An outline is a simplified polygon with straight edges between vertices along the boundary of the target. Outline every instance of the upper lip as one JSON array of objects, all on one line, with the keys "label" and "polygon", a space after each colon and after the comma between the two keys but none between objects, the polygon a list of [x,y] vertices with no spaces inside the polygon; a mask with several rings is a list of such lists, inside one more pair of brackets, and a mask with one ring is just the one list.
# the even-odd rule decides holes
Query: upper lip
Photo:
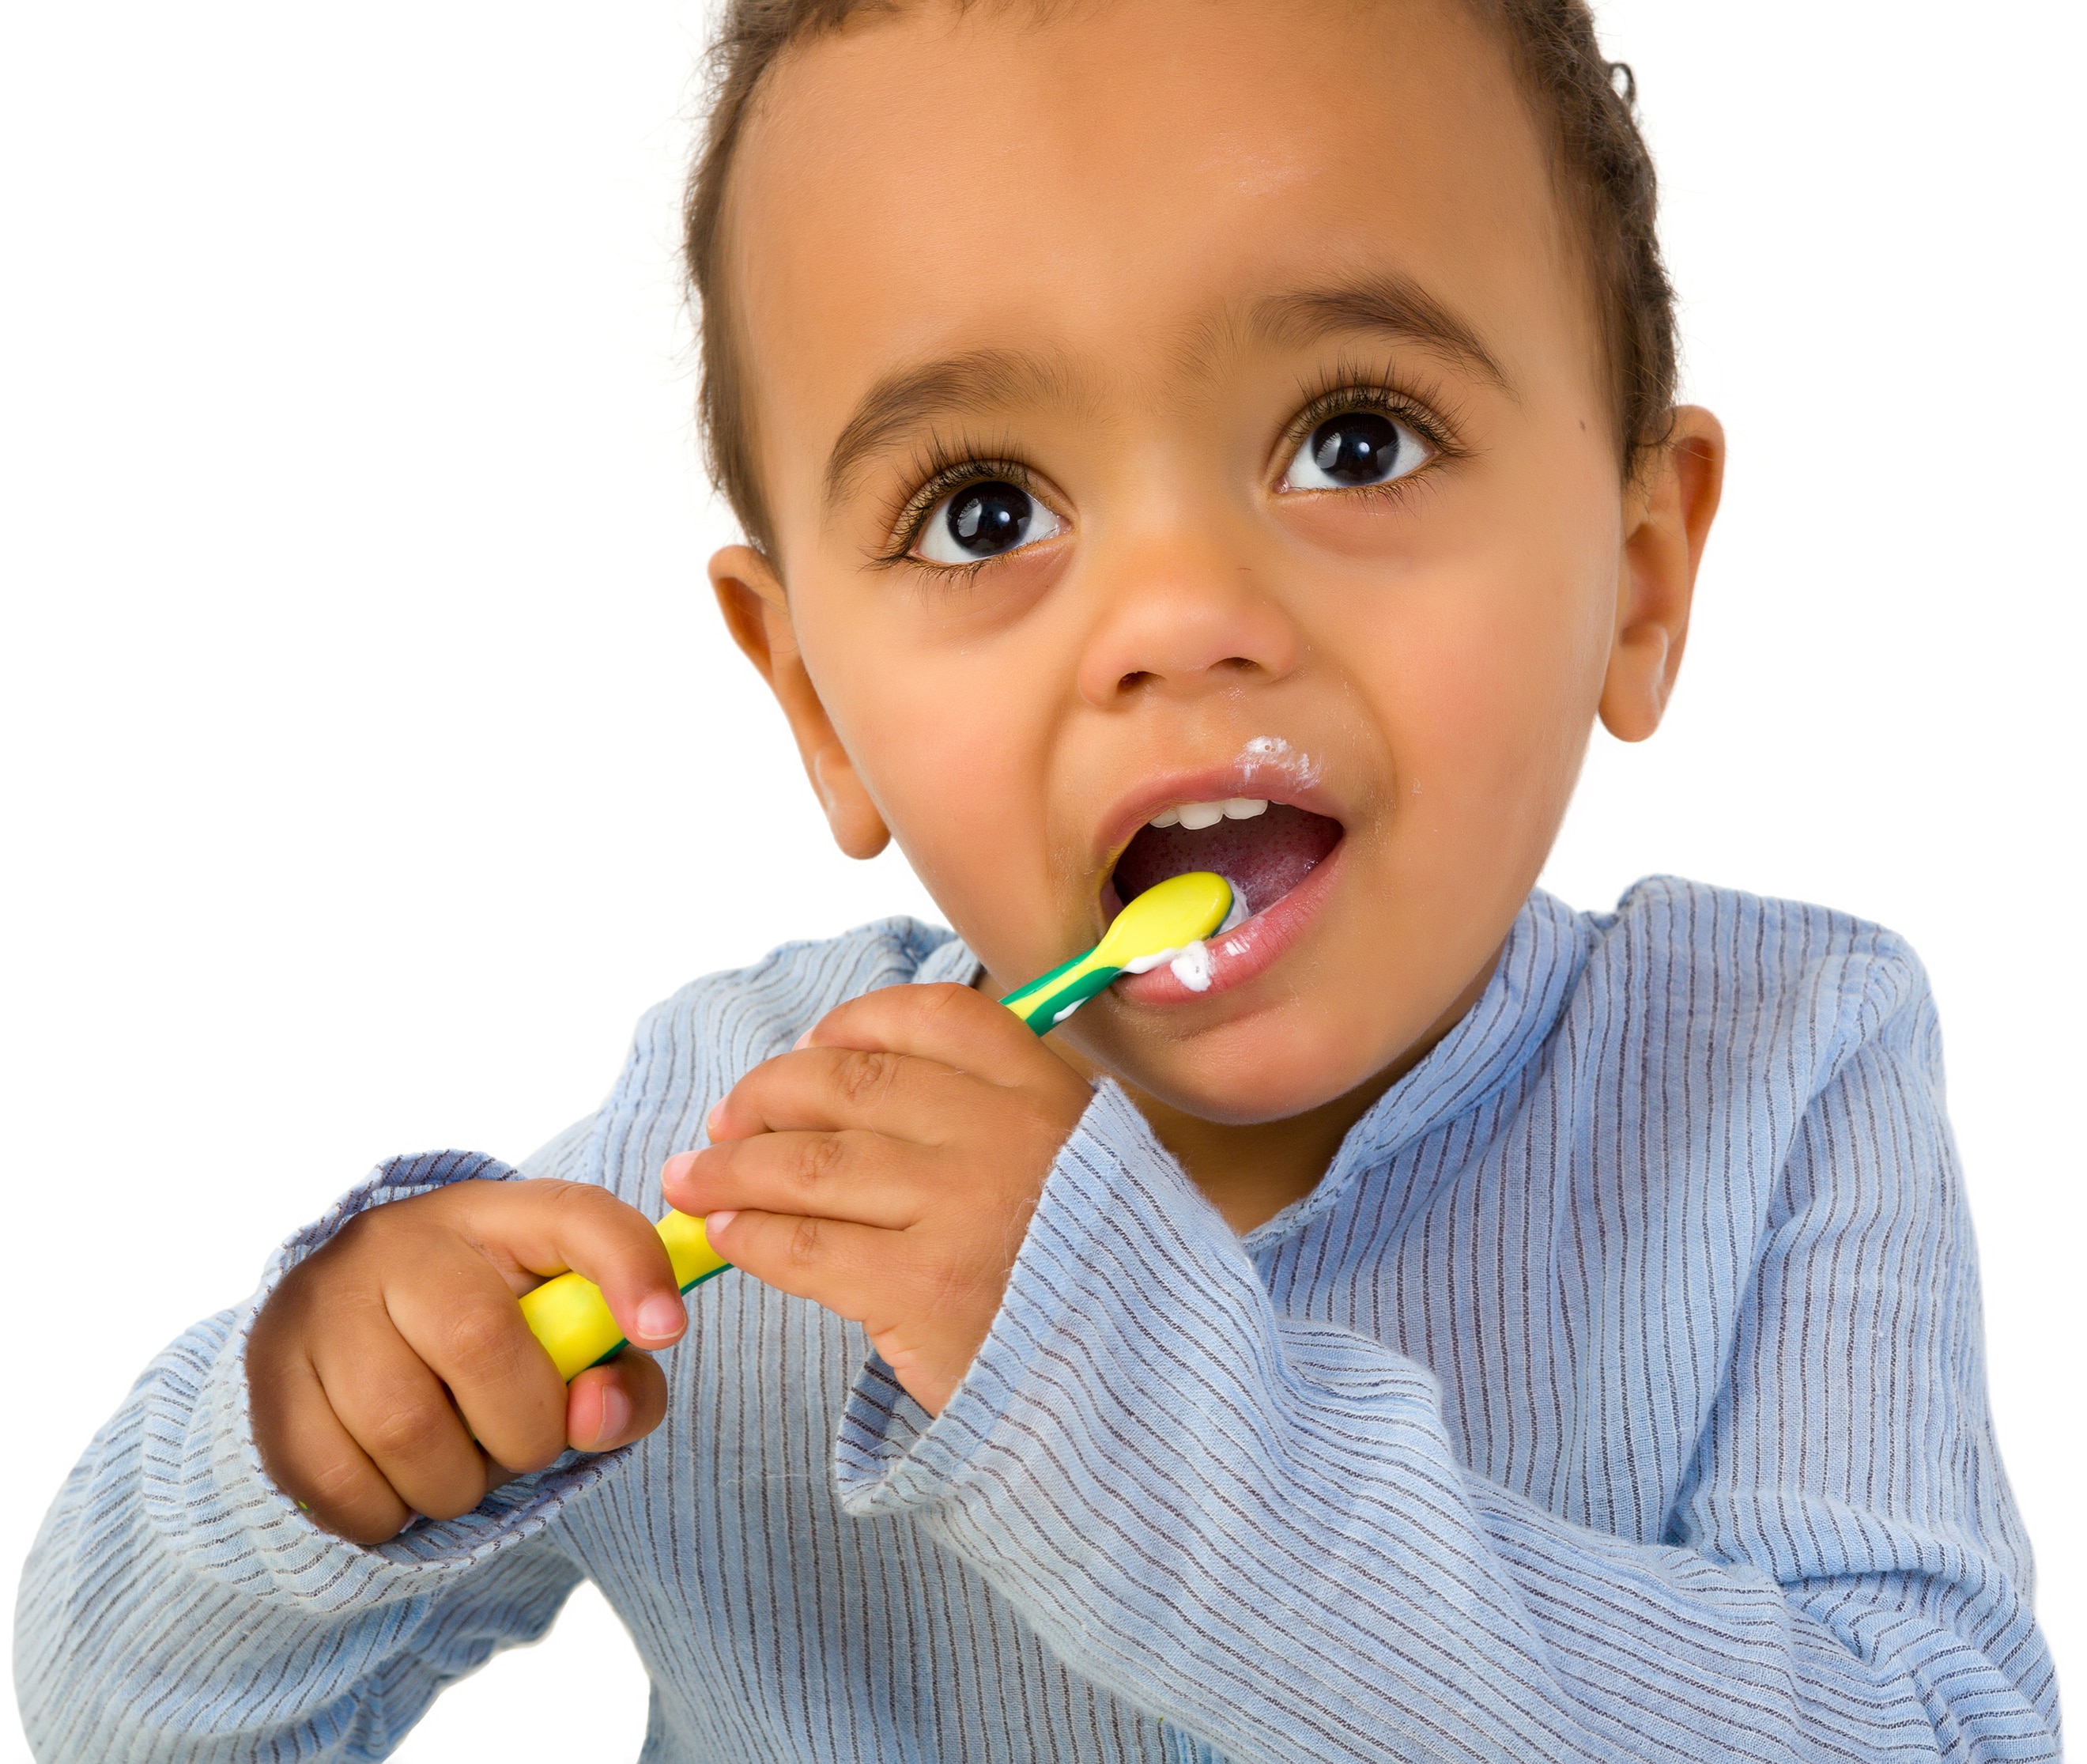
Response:
[{"label": "upper lip", "polygon": [[1330,792],[1316,780],[1298,777],[1280,765],[1235,762],[1221,766],[1178,772],[1141,782],[1118,800],[1103,817],[1096,832],[1095,854],[1099,874],[1104,886],[1129,843],[1154,816],[1171,805],[1247,797],[1288,805],[1347,823]]}]

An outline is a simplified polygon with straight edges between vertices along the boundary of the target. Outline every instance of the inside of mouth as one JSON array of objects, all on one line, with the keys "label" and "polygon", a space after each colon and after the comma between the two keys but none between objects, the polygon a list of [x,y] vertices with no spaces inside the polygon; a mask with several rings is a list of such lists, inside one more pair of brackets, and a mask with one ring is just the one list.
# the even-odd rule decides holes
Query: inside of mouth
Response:
[{"label": "inside of mouth", "polygon": [[1242,904],[1247,915],[1264,911],[1296,886],[1338,844],[1343,831],[1339,822],[1284,804],[1270,803],[1265,811],[1246,819],[1224,818],[1207,827],[1193,830],[1182,825],[1143,827],[1120,858],[1112,878],[1116,893],[1125,903],[1172,876],[1193,871],[1211,870],[1228,878],[1236,891],[1235,914]]}]

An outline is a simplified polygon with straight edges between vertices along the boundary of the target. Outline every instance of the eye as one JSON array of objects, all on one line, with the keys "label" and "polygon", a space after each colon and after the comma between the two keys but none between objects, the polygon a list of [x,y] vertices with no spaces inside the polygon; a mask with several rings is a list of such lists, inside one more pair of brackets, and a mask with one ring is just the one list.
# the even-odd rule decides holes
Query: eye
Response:
[{"label": "eye", "polygon": [[1001,479],[967,484],[942,499],[929,510],[912,550],[916,556],[932,563],[960,564],[984,561],[1057,535],[1064,527],[1057,516],[1019,486]]},{"label": "eye", "polygon": [[1299,448],[1287,469],[1281,488],[1288,490],[1338,489],[1381,485],[1410,474],[1432,457],[1435,450],[1403,424],[1378,411],[1355,410],[1338,414],[1320,423]]}]

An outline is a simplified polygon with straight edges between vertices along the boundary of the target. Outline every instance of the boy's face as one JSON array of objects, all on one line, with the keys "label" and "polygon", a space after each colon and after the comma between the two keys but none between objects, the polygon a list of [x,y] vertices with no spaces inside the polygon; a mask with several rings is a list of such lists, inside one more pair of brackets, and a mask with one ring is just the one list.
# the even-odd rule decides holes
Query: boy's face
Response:
[{"label": "boy's face", "polygon": [[[1627,737],[1650,733],[1678,660],[1696,553],[1716,498],[1716,425],[1686,418],[1681,468],[1634,493],[1621,484],[1591,298],[1531,120],[1500,47],[1453,4],[1125,0],[1065,9],[922,7],[811,41],[777,67],[740,150],[728,219],[758,467],[774,522],[778,577],[743,547],[714,564],[728,617],[778,689],[843,845],[866,856],[889,831],[1003,990],[1093,944],[1124,895],[1187,868],[1233,874],[1255,916],[1211,942],[1207,973],[1161,970],[1113,988],[1060,1031],[1078,1051],[1166,1104],[1211,1121],[1264,1121],[1312,1110],[1393,1067],[1473,994],[1545,860],[1598,711]],[[1144,831],[1181,805],[1230,801],[1234,818]]]}]

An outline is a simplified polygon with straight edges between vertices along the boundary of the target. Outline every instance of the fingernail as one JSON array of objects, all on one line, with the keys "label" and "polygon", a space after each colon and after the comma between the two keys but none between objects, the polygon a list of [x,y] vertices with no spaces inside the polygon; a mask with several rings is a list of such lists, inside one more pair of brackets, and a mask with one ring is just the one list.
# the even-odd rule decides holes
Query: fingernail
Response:
[{"label": "fingernail", "polygon": [[796,1040],[793,1044],[792,1051],[799,1051],[806,1048],[811,1043],[813,1030],[808,1029]]},{"label": "fingernail", "polygon": [[620,1436],[629,1423],[630,1414],[630,1403],[621,1388],[609,1384],[602,1390],[600,1417],[596,1439],[597,1446],[604,1447]]},{"label": "fingernail", "polygon": [[674,1183],[685,1180],[694,1166],[698,1154],[692,1151],[674,1155],[665,1160],[662,1167],[662,1183]]},{"label": "fingernail", "polygon": [[685,1321],[685,1312],[679,1299],[657,1293],[642,1302],[636,1319],[638,1329],[647,1339],[656,1341],[678,1335]]},{"label": "fingernail", "polygon": [[716,1210],[707,1215],[704,1221],[706,1236],[714,1241],[716,1234],[728,1227],[736,1216],[738,1209]]},{"label": "fingernail", "polygon": [[[708,1111],[705,1118],[706,1132],[715,1140],[720,1130],[719,1123],[724,1105],[721,1100]],[[693,1154],[684,1154],[688,1156],[693,1160]]]}]

